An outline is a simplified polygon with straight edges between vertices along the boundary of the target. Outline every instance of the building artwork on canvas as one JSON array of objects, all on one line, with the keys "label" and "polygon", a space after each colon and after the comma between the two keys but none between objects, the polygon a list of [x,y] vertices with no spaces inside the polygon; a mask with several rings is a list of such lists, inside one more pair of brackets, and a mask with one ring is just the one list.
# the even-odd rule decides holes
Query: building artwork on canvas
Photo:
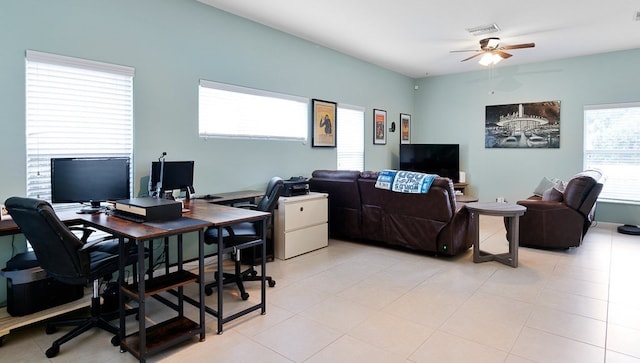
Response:
[{"label": "building artwork on canvas", "polygon": [[560,101],[546,101],[542,102],[486,106],[485,123],[485,148],[560,148]]}]

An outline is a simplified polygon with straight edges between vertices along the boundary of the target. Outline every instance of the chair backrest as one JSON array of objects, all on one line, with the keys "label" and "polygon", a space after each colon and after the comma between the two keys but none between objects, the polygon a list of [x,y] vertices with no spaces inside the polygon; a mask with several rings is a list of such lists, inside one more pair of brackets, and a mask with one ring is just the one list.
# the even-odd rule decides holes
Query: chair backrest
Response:
[{"label": "chair backrest", "polygon": [[273,213],[273,212],[284,189],[284,181],[279,177],[272,177],[267,186],[265,194],[257,205],[256,209],[260,211],[266,212]]},{"label": "chair backrest", "polygon": [[45,201],[36,199],[19,197],[11,197],[5,201],[5,206],[13,219],[32,246],[41,267],[52,277],[60,281],[71,284],[83,284],[87,282],[87,274],[90,264],[90,257],[81,251],[83,243],[57,216],[49,203]]}]

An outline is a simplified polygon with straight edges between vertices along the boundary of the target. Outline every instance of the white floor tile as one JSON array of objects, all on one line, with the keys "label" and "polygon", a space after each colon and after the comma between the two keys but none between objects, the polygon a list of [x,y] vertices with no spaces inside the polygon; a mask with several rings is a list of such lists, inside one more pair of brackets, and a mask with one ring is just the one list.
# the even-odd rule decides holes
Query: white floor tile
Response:
[{"label": "white floor tile", "polygon": [[[637,287],[640,247],[637,237],[618,234],[614,224],[600,223],[590,229],[580,247],[559,251],[519,248],[519,267],[515,269],[497,262],[473,263],[471,250],[455,257],[437,257],[347,241],[331,240],[328,247],[284,261],[276,260],[267,264],[267,272],[277,280],[276,286],[267,290],[267,314],[257,312],[225,324],[224,334],[216,335],[216,318],[206,315],[207,340],[200,343],[197,337],[148,358],[148,362],[204,361],[211,362],[501,362],[509,363],[554,362],[640,363],[640,291]],[[44,335],[44,324],[37,324],[10,332],[0,350],[0,361],[35,362],[135,362],[134,356],[110,345],[111,334],[99,331],[91,331],[63,345],[57,358],[48,360],[44,353],[54,339],[62,335],[65,329],[53,335]],[[506,248],[504,225],[501,218],[483,216],[480,221],[482,247],[499,249]],[[249,302],[240,300],[235,286],[224,286],[225,313],[232,312],[256,301],[260,296],[258,283],[248,283]],[[150,323],[160,321],[173,314],[156,301],[150,299],[147,309]],[[187,305],[185,315],[195,317],[196,309]],[[197,289],[193,286],[185,288],[186,294],[195,294]],[[215,294],[206,298],[208,304],[215,305]],[[136,321],[127,321],[128,326],[135,327]],[[212,278],[212,269],[208,267],[208,278]]]}]

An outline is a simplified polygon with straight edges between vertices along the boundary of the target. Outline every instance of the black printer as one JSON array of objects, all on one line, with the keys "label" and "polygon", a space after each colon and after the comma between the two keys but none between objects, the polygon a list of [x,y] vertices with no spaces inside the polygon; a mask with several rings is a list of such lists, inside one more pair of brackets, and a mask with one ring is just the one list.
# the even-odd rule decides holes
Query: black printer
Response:
[{"label": "black printer", "polygon": [[292,177],[284,181],[284,188],[282,196],[287,197],[293,196],[304,195],[309,193],[309,184],[308,179],[301,176],[297,177]]}]

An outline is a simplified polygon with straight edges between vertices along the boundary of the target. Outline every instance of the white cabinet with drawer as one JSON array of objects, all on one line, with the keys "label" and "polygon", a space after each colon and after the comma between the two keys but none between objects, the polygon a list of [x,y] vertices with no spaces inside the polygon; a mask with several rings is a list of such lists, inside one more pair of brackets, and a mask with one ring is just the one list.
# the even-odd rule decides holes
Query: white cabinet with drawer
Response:
[{"label": "white cabinet with drawer", "polygon": [[316,193],[312,192],[306,195],[279,198],[274,220],[275,226],[275,256],[279,259],[287,259],[324,247],[328,246],[328,195],[324,193]]}]

